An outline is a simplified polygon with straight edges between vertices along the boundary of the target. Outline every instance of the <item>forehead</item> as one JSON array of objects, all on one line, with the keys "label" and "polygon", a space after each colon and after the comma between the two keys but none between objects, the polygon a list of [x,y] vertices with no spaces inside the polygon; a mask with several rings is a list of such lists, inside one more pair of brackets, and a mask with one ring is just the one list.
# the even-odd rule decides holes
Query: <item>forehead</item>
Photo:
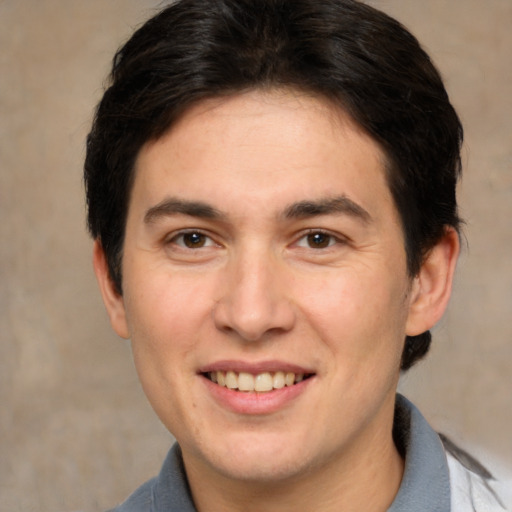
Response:
[{"label": "forehead", "polygon": [[248,211],[251,203],[266,204],[275,208],[306,199],[345,195],[356,197],[366,190],[366,199],[382,195],[390,197],[386,179],[386,158],[380,146],[370,137],[342,110],[328,101],[290,90],[254,91],[229,97],[206,100],[193,106],[159,139],[146,144],[138,155],[133,195],[144,194],[148,203],[157,204],[164,194],[183,197],[190,200],[205,199],[219,204],[238,196],[250,201],[245,205]]}]

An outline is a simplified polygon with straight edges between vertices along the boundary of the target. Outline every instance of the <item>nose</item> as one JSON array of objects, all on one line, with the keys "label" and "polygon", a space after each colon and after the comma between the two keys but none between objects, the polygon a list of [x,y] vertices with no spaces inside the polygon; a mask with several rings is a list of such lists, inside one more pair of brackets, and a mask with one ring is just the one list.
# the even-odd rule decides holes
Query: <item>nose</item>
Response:
[{"label": "nose", "polygon": [[251,255],[246,254],[227,266],[223,281],[221,298],[217,302],[213,311],[214,321],[217,328],[226,332],[234,332],[243,340],[252,342],[260,340],[270,333],[283,333],[292,329],[296,319],[295,311],[287,289],[284,273],[272,256],[267,254]]}]

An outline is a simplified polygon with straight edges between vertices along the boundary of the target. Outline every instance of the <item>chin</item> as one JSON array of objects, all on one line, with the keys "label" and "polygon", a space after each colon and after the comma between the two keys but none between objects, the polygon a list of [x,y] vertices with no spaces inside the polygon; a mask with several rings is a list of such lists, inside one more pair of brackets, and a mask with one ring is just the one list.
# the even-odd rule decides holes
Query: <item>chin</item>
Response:
[{"label": "chin", "polygon": [[258,483],[265,484],[282,482],[296,477],[305,472],[308,465],[305,460],[297,456],[291,457],[273,455],[266,457],[259,456],[253,457],[239,457],[238,460],[222,461],[213,468],[216,472],[232,480],[243,481],[249,483]]},{"label": "chin", "polygon": [[291,442],[289,433],[276,435],[254,435],[248,434],[232,435],[223,439],[221,443],[211,443],[206,450],[199,455],[207,466],[213,471],[231,480],[235,480],[258,483],[265,483],[282,481],[293,478],[306,470],[309,465],[307,452],[304,448],[304,442]]}]

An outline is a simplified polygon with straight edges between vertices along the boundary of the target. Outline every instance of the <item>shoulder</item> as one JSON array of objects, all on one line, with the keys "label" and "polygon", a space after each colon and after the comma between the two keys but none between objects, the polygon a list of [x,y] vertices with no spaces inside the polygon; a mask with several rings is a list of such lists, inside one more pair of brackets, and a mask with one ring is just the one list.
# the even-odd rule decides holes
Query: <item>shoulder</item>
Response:
[{"label": "shoulder", "polygon": [[157,478],[155,477],[144,484],[140,487],[126,500],[118,506],[108,511],[109,512],[146,512],[151,510],[152,496],[152,490]]},{"label": "shoulder", "polygon": [[[498,480],[476,459],[445,436],[434,431],[416,407],[399,394],[397,398],[393,434],[396,446],[405,459],[405,469],[400,488],[394,502],[388,512],[407,512],[411,510],[465,512],[512,512],[512,492],[511,488],[512,474],[505,472],[498,474]],[[500,467],[495,463],[492,470]]]},{"label": "shoulder", "polygon": [[186,476],[180,449],[178,444],[174,444],[170,450],[164,462],[161,470],[158,476],[150,480],[144,484],[138,489],[124,502],[108,512],[196,512],[190,492]]},{"label": "shoulder", "polygon": [[442,440],[445,447],[450,480],[451,496],[451,512],[464,512],[468,511],[481,512],[503,512],[509,510],[502,500],[502,496],[498,494],[500,489],[500,483],[494,479],[493,475],[479,462],[466,452],[441,435]]}]

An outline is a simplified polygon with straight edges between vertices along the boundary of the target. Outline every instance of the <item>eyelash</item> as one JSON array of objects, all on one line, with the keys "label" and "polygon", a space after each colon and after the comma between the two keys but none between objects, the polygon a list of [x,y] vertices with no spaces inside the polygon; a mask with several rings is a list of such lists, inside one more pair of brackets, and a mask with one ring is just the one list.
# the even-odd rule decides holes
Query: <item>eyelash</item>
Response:
[{"label": "eyelash", "polygon": [[[168,239],[166,243],[175,245],[184,250],[195,250],[200,249],[205,247],[209,247],[218,245],[212,238],[212,237],[205,233],[200,230],[194,229],[184,230],[174,234]],[[208,245],[199,245],[195,247],[188,246],[184,240],[187,235],[196,235],[202,239]],[[177,242],[181,239],[181,243]]]},{"label": "eyelash", "polygon": [[[319,229],[311,229],[303,233],[301,237],[299,237],[295,245],[301,247],[312,249],[316,250],[327,249],[336,245],[348,243],[344,237],[337,236],[327,231]],[[313,247],[308,244],[308,238],[317,235],[328,238],[328,242],[326,246],[318,247]],[[299,245],[300,240],[307,240],[307,247]]]},{"label": "eyelash", "polygon": [[[334,235],[330,232],[319,229],[311,229],[301,234],[301,235],[293,245],[299,247],[317,250],[326,249],[338,244],[345,244],[347,240]],[[167,243],[173,244],[184,250],[195,250],[213,246],[218,246],[211,236],[197,229],[191,229],[178,232],[171,237],[170,237]],[[314,236],[319,236],[327,239],[327,244],[315,247],[311,246],[309,237],[313,237]],[[200,238],[196,247],[187,245],[184,239],[188,235],[192,236],[196,235]],[[306,246],[299,243],[303,240],[306,240]],[[203,244],[199,244],[202,240]]]}]

